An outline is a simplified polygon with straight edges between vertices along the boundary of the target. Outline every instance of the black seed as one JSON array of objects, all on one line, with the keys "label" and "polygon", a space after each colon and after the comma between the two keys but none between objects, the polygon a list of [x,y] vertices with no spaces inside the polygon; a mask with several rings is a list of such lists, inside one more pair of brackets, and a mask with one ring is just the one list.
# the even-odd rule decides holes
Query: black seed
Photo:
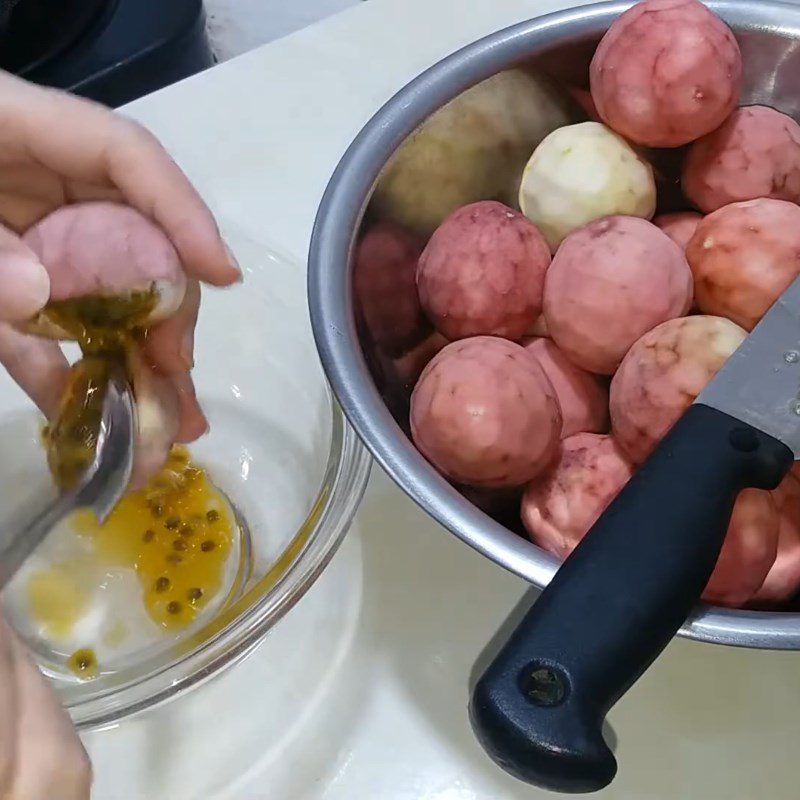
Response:
[{"label": "black seed", "polygon": [[166,556],[167,563],[175,565],[180,564],[183,560],[182,556],[177,553],[171,553]]},{"label": "black seed", "polygon": [[209,552],[215,549],[216,545],[215,541],[208,540],[204,540],[201,545],[201,550],[204,552]]},{"label": "black seed", "polygon": [[155,518],[159,518],[163,516],[164,512],[163,506],[157,503],[153,503],[150,507],[151,507],[152,514]]},{"label": "black seed", "polygon": [[161,576],[155,581],[154,586],[155,592],[162,593],[166,591],[170,588],[171,584],[170,580],[165,576]]},{"label": "black seed", "polygon": [[154,531],[148,528],[144,533],[142,538],[143,542],[147,543],[152,541],[155,535]]},{"label": "black seed", "polygon": [[203,590],[198,587],[193,587],[188,590],[187,595],[188,598],[191,603],[194,603],[201,599],[203,595]]},{"label": "black seed", "polygon": [[172,516],[168,518],[165,522],[165,527],[170,530],[173,530],[178,528],[180,524],[180,518]]},{"label": "black seed", "polygon": [[193,527],[189,524],[185,524],[181,526],[180,533],[181,536],[188,537],[192,536],[195,532]]},{"label": "black seed", "polygon": [[212,509],[207,512],[206,517],[209,522],[215,522],[220,519],[220,515],[218,511],[214,509]]},{"label": "black seed", "polygon": [[73,656],[73,663],[75,668],[80,672],[85,672],[93,669],[96,664],[96,659],[93,652],[90,650],[78,650]]},{"label": "black seed", "polygon": [[179,551],[184,551],[188,548],[186,542],[181,539],[175,539],[172,544],[174,550]]},{"label": "black seed", "polygon": [[171,601],[167,606],[167,612],[174,615],[180,613],[182,607],[180,602],[176,601]]}]

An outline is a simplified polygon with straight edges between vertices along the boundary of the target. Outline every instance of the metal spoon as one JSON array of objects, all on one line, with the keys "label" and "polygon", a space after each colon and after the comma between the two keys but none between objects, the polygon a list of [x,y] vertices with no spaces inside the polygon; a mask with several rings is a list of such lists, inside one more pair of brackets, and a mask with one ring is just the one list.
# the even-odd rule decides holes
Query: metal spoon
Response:
[{"label": "metal spoon", "polygon": [[75,488],[60,495],[43,509],[40,502],[34,507],[27,507],[19,512],[0,529],[0,591],[9,582],[32,552],[57,525],[78,509],[92,509],[102,524],[125,493],[130,480],[133,464],[136,415],[132,389],[122,369],[114,369],[111,373],[103,404],[102,415],[94,459]]}]

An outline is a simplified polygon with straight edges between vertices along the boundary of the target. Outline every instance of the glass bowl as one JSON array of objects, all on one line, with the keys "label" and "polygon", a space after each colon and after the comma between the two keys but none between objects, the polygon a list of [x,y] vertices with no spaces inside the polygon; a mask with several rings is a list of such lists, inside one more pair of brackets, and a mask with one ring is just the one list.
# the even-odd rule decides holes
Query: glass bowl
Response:
[{"label": "glass bowl", "polygon": [[[8,617],[30,644],[43,670],[52,680],[76,724],[82,728],[103,726],[166,700],[198,684],[245,656],[298,601],[330,560],[352,520],[368,479],[370,459],[330,394],[315,349],[307,312],[304,268],[233,231],[227,238],[243,267],[245,283],[230,290],[205,292],[196,338],[195,385],[210,422],[210,432],[189,450],[229,501],[243,532],[231,556],[236,558],[231,581],[210,614],[200,615],[193,625],[179,633],[152,631],[146,646],[122,648],[119,657],[103,664],[97,677],[83,681],[65,670],[64,661],[27,630],[21,585],[25,578],[24,569],[5,592],[4,603]],[[38,433],[42,422],[28,400],[3,371],[0,375],[0,452],[15,454],[0,464],[0,501],[6,510],[48,490],[49,480]],[[76,533],[58,530],[31,560],[56,551]],[[131,580],[111,569],[94,596],[101,596],[116,581]]]}]

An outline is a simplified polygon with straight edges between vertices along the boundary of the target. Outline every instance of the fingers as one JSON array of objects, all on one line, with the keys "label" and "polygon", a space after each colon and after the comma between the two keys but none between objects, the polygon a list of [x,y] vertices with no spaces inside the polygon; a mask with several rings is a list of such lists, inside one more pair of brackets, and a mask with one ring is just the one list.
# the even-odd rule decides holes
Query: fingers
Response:
[{"label": "fingers", "polygon": [[6,369],[12,378],[34,402],[48,419],[52,419],[57,411],[60,397],[69,373],[69,365],[57,342],[23,334],[8,325],[0,324],[0,362]]},{"label": "fingers", "polygon": [[9,632],[14,654],[18,706],[17,761],[13,788],[8,795],[16,800],[40,800],[54,798],[61,800],[89,800],[92,780],[91,764],[68,716],[61,706],[54,692],[28,654],[24,646],[13,633]]},{"label": "fingers", "polygon": [[228,285],[240,279],[240,271],[222,240],[211,212],[185,175],[152,134],[139,125],[95,103],[55,90],[38,87],[6,74],[0,74],[0,157],[6,160],[30,160],[61,177],[65,184],[84,187],[99,185],[119,190],[121,198],[160,225],[175,246],[188,274],[197,279],[215,285]]},{"label": "fingers", "polygon": [[188,444],[194,442],[206,433],[209,428],[208,421],[197,400],[194,384],[189,373],[170,376],[170,380],[178,399],[178,417],[179,423],[175,441],[179,443]]},{"label": "fingers", "polygon": [[0,322],[20,322],[31,318],[43,308],[49,298],[50,284],[48,274],[38,257],[15,233],[0,225]]},{"label": "fingers", "polygon": [[189,281],[183,304],[176,314],[149,331],[145,347],[148,362],[162,375],[169,379],[177,397],[179,425],[175,440],[181,443],[190,443],[202,436],[208,429],[207,420],[199,405],[190,372],[194,363],[194,335],[201,298],[201,290],[198,281]]},{"label": "fingers", "polygon": [[200,284],[196,281],[189,281],[182,305],[175,314],[149,330],[145,346],[145,351],[148,359],[159,372],[165,375],[184,373],[192,369],[194,365],[194,333],[199,311],[201,295]]},{"label": "fingers", "polygon": [[180,256],[187,273],[192,277],[213,285],[227,286],[241,279],[241,273],[235,259],[222,240],[213,215],[185,175],[154,136],[134,122],[117,117],[112,147],[106,150],[109,177],[120,189],[128,202],[156,221],[169,236]]},{"label": "fingers", "polygon": [[137,409],[137,436],[132,487],[139,488],[164,465],[178,430],[179,422],[179,408],[176,393],[169,379],[158,375],[138,353],[132,353],[129,360]]}]

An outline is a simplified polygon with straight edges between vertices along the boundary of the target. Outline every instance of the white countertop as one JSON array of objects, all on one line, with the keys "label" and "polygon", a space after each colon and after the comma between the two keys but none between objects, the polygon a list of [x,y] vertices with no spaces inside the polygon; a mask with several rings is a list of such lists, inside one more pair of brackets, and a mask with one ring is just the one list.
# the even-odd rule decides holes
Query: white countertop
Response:
[{"label": "white countertop", "polygon": [[[441,800],[512,800],[552,796],[514,782],[490,763],[473,739],[466,716],[468,674],[478,653],[527,587],[466,547],[426,517],[382,475],[375,473],[354,529],[326,573],[252,657],[199,690],[111,730],[89,733],[85,738],[96,767],[96,800]],[[373,0],[134,104],[129,111],[158,134],[202,190],[226,228],[304,263],[317,202],[345,147],[378,106],[419,71],[466,42],[498,28],[566,4],[556,0]],[[736,651],[676,641],[611,715],[619,742],[620,775],[602,800],[751,800],[763,792],[772,800],[797,798],[794,746],[800,734],[800,656]]]}]

